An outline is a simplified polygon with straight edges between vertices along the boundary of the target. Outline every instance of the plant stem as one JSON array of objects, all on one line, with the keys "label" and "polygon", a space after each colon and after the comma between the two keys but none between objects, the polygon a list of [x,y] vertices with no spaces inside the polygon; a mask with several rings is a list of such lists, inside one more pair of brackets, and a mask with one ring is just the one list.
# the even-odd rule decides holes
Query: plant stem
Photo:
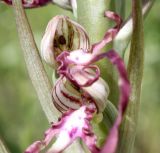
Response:
[{"label": "plant stem", "polygon": [[133,27],[133,32],[132,36],[130,53],[129,57],[128,68],[128,76],[130,81],[131,87],[131,93],[129,101],[129,105],[122,125],[120,131],[120,138],[117,153],[130,153],[132,150],[135,138],[138,116],[140,100],[141,87],[143,72],[144,51],[143,46],[143,22],[142,13],[141,0],[132,0],[132,7]]},{"label": "plant stem", "polygon": [[34,39],[31,29],[26,16],[24,9],[23,9],[21,0],[13,0],[14,11],[16,22],[18,32],[21,45],[23,51],[24,57],[28,71],[30,78],[35,89],[39,99],[44,112],[45,112],[46,115],[49,122],[53,122],[57,120],[58,113],[54,106],[52,102],[51,92],[51,88],[52,88],[50,83],[43,65]]},{"label": "plant stem", "polygon": [[106,32],[108,25],[107,19],[104,17],[104,13],[107,9],[108,11],[109,1],[111,0],[87,0],[83,1],[81,0],[77,0],[78,22],[87,30],[91,43],[94,43],[100,41],[103,37],[105,32]]}]

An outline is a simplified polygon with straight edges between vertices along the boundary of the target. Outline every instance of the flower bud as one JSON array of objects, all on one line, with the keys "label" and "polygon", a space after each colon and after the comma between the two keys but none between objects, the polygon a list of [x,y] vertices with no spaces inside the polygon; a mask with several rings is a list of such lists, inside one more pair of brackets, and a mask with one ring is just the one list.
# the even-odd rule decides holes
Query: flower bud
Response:
[{"label": "flower bud", "polygon": [[54,67],[57,65],[56,59],[59,54],[64,51],[71,51],[76,50],[82,48],[85,50],[89,50],[90,46],[89,39],[86,32],[82,26],[75,22],[71,20],[67,17],[62,15],[60,15],[53,18],[52,18],[47,27],[45,33],[41,42],[41,55],[42,57],[45,61],[47,63]]}]

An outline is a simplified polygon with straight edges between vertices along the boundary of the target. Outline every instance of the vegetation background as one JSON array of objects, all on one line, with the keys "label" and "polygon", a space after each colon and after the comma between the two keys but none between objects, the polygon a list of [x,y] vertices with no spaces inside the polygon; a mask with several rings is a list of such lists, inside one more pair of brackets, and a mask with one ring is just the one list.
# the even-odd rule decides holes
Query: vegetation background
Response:
[{"label": "vegetation background", "polygon": [[[48,127],[48,122],[40,106],[34,90],[28,76],[23,56],[18,39],[12,8],[0,3],[0,136],[9,149],[11,153],[22,153],[26,147],[34,141],[42,138],[42,134]],[[159,80],[160,72],[160,16],[159,11],[160,5],[160,1],[156,1],[156,2],[146,19],[144,23],[145,45],[145,62],[141,102],[139,121],[134,153],[159,153],[160,131],[160,84]],[[27,13],[38,47],[40,46],[40,42],[47,24],[50,19],[57,14],[65,14],[71,15],[71,13],[61,9],[56,6],[50,5],[49,6],[37,9],[27,10]],[[50,74],[51,74],[51,69],[47,68]]]}]

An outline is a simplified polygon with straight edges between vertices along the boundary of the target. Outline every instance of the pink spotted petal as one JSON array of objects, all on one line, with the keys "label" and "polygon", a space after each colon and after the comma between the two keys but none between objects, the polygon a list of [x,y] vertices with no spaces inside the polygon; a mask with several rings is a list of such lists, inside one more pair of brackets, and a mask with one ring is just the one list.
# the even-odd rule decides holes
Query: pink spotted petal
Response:
[{"label": "pink spotted petal", "polygon": [[92,52],[95,54],[99,53],[100,49],[101,49],[107,44],[113,40],[120,29],[122,21],[122,20],[119,15],[115,13],[110,11],[106,11],[105,14],[105,16],[112,20],[116,22],[116,26],[108,30],[105,34],[103,39],[101,39],[103,40],[99,42],[92,45]]},{"label": "pink spotted petal", "polygon": [[[38,7],[43,6],[52,1],[53,0],[22,0],[22,3],[25,8],[34,8]],[[0,0],[10,5],[12,5],[12,0]]]},{"label": "pink spotted petal", "polygon": [[89,106],[83,106],[79,108],[79,109],[75,111],[71,110],[66,113],[65,112],[59,122],[52,125],[52,127],[45,132],[45,136],[44,140],[35,142],[30,146],[26,149],[25,153],[38,153],[48,145],[53,138],[57,136],[57,138],[56,140],[48,151],[47,153],[57,153],[61,152],[67,147],[77,138],[81,138],[92,152],[94,153],[98,153],[99,150],[96,145],[96,137],[92,131],[92,128],[90,124],[90,121],[93,117],[94,112],[95,114],[96,109],[94,105],[90,104]]}]

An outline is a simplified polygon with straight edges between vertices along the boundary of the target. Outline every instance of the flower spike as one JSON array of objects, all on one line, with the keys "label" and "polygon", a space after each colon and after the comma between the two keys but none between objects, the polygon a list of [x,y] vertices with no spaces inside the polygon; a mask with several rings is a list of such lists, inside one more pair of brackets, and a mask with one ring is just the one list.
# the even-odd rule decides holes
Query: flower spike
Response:
[{"label": "flower spike", "polygon": [[[130,85],[127,76],[127,74],[123,60],[120,57],[116,51],[112,50],[101,54],[101,49],[108,43],[113,40],[120,28],[121,20],[119,16],[113,12],[107,11],[105,15],[116,22],[118,24],[113,28],[109,29],[106,33],[102,41],[92,45],[90,49],[89,39],[84,29],[78,24],[64,16],[57,16],[50,21],[48,25],[41,44],[41,55],[45,61],[55,67],[58,67],[57,72],[59,77],[53,89],[52,95],[54,104],[57,109],[62,112],[62,116],[58,123],[54,123],[50,129],[45,134],[45,138],[41,141],[37,141],[27,148],[26,153],[38,153],[49,144],[54,137],[57,137],[55,142],[47,153],[57,153],[61,152],[69,146],[76,138],[81,138],[87,146],[91,153],[115,153],[118,141],[118,130],[128,103],[130,91]],[[97,147],[97,139],[92,130],[91,121],[96,113],[102,113],[107,104],[109,92],[109,88],[107,84],[100,76],[100,70],[94,63],[106,57],[113,65],[115,65],[119,73],[119,84],[120,96],[118,106],[118,114],[116,119],[102,148]],[[78,41],[74,38],[78,37]]]}]

